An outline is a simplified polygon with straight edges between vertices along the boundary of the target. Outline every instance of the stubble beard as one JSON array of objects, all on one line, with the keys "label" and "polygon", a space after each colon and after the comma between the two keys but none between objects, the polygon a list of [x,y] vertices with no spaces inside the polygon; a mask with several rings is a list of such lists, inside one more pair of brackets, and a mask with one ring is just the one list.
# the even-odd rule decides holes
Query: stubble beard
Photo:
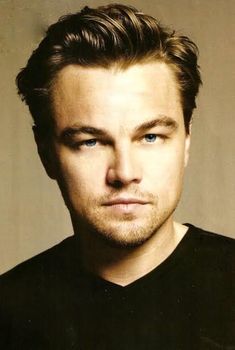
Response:
[{"label": "stubble beard", "polygon": [[126,215],[118,219],[107,214],[102,216],[99,209],[93,211],[92,215],[86,212],[81,216],[79,216],[75,213],[71,214],[72,220],[76,227],[74,231],[82,231],[91,238],[94,237],[99,240],[102,240],[106,245],[117,248],[125,248],[125,249],[138,247],[142,245],[155,235],[162,226],[172,215],[177,205],[178,201],[177,200],[174,206],[162,209],[159,209],[157,205],[151,207],[148,214],[139,218],[132,215]]},{"label": "stubble beard", "polygon": [[[149,209],[146,214],[140,213],[140,218],[136,217],[132,214],[124,215],[118,218],[105,211],[101,204],[107,200],[106,195],[97,201],[91,197],[86,199],[86,204],[82,209],[76,208],[76,200],[72,201],[68,190],[64,185],[64,180],[59,185],[64,201],[70,213],[75,235],[82,235],[90,240],[94,238],[100,240],[105,244],[117,248],[125,248],[125,249],[138,247],[145,243],[158,232],[158,231],[167,221],[171,217],[177,206],[181,195],[181,190],[176,194],[174,199],[167,196],[163,202],[158,197],[150,193],[142,193],[136,190],[128,191],[138,198],[147,198],[150,203],[149,205]],[[79,198],[79,195],[75,191],[72,196]],[[80,197],[81,202],[84,200]]]}]

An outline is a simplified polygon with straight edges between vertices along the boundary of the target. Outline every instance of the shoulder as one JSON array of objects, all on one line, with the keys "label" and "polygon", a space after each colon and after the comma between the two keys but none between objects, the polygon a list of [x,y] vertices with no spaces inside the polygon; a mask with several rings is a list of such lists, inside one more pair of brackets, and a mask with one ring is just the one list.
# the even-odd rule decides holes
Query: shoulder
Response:
[{"label": "shoulder", "polygon": [[202,289],[209,284],[215,286],[224,291],[227,287],[227,293],[231,292],[231,287],[235,288],[235,240],[231,238],[215,233],[203,230],[192,225],[188,225],[189,227],[188,233],[191,242],[190,259],[191,259],[190,264],[192,270],[196,272],[198,277],[202,282]]},{"label": "shoulder", "polygon": [[[72,273],[75,274],[71,267],[76,265],[75,259],[77,259],[76,248],[76,239],[71,236],[60,243],[44,252],[20,264],[11,270],[0,276],[0,327],[1,331],[0,344],[0,348],[9,349],[23,348],[28,349],[28,341],[33,345],[29,347],[34,349],[36,336],[38,348],[48,348],[40,343],[47,340],[48,331],[51,323],[53,325],[57,318],[55,314],[57,309],[62,308],[65,303],[66,298],[71,299],[65,289],[71,285]],[[51,322],[51,317],[55,317],[55,321]],[[22,341],[26,342],[26,346],[21,344]]]},{"label": "shoulder", "polygon": [[77,255],[73,253],[74,249],[74,244],[75,240],[74,237],[69,237],[53,247],[20,264],[0,276],[0,294],[1,296],[4,292],[8,294],[10,289],[13,293],[19,287],[21,291],[23,290],[27,291],[31,288],[36,288],[40,285],[46,285],[49,281],[56,280],[56,279],[60,271],[60,276],[66,275],[66,273],[73,261],[76,256]]},{"label": "shoulder", "polygon": [[22,263],[11,270],[0,276],[0,329],[6,329],[4,334],[8,334],[9,330],[14,328],[14,332],[18,332],[24,327],[27,329],[36,324],[40,329],[47,325],[50,319],[49,315],[53,315],[58,308],[63,307],[67,299],[71,299],[75,288],[76,278],[78,271],[78,264],[76,260],[78,259],[77,244],[77,240],[73,237],[69,237],[57,245],[38,255]]},{"label": "shoulder", "polygon": [[195,314],[199,321],[200,327],[200,331],[205,340],[213,339],[222,344],[226,343],[234,344],[234,335],[235,315],[234,311],[235,295],[235,240],[231,238],[218,234],[210,232],[189,225],[188,235],[191,246],[187,261],[189,266],[187,271],[190,275],[192,299],[195,310]]},{"label": "shoulder", "polygon": [[189,227],[188,234],[191,235],[192,240],[193,238],[195,252],[199,253],[201,252],[205,252],[209,254],[218,254],[218,257],[231,257],[235,255],[230,253],[234,253],[235,245],[235,239],[228,237],[225,236],[221,234],[208,231],[202,229],[189,224],[186,225]]}]

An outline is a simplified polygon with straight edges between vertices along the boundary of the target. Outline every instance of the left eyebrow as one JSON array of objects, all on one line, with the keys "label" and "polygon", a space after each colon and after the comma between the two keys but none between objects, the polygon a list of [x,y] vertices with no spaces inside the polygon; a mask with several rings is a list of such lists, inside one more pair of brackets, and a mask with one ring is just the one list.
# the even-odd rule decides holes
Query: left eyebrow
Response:
[{"label": "left eyebrow", "polygon": [[162,115],[164,116],[161,116],[152,120],[146,122],[136,127],[135,130],[136,133],[144,132],[152,128],[159,126],[165,127],[166,128],[173,132],[174,131],[178,128],[178,124],[175,120],[170,117],[166,116]]}]

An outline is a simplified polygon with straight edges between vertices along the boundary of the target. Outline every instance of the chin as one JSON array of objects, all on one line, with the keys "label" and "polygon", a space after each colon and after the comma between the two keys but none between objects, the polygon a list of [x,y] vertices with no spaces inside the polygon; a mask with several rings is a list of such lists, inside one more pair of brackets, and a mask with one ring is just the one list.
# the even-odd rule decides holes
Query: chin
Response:
[{"label": "chin", "polygon": [[105,226],[101,227],[102,225],[90,227],[90,231],[93,236],[97,239],[104,242],[108,246],[116,248],[123,248],[128,249],[135,248],[139,247],[145,243],[153,237],[169,218],[169,213],[164,213],[165,215],[158,219],[151,222],[143,223],[142,225],[129,222],[114,225],[110,227]]},{"label": "chin", "polygon": [[155,232],[153,232],[150,234],[145,236],[136,234],[135,232],[133,235],[133,231],[131,237],[129,236],[125,236],[116,234],[112,234],[103,232],[101,233],[96,231],[95,234],[96,235],[98,239],[102,240],[105,244],[111,247],[116,248],[129,249],[136,248],[142,245],[146,242],[153,236]]}]

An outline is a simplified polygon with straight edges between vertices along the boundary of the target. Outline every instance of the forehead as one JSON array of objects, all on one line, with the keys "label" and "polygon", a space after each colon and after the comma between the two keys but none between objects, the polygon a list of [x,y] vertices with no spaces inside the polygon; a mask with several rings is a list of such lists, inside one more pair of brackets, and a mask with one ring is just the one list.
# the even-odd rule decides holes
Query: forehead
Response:
[{"label": "forehead", "polygon": [[174,75],[170,67],[161,62],[154,62],[150,63],[136,64],[124,69],[118,69],[116,66],[108,69],[98,67],[92,68],[87,68],[74,65],[70,65],[62,69],[55,80],[52,91],[52,97],[54,112],[55,123],[58,128],[66,127],[66,124],[81,123],[88,123],[98,127],[105,125],[114,127],[118,124],[123,127],[140,123],[159,115],[165,115],[174,119],[178,119],[182,118],[182,110],[179,92]]}]

